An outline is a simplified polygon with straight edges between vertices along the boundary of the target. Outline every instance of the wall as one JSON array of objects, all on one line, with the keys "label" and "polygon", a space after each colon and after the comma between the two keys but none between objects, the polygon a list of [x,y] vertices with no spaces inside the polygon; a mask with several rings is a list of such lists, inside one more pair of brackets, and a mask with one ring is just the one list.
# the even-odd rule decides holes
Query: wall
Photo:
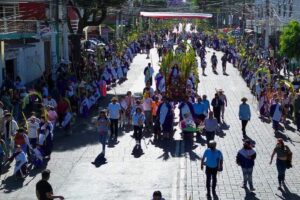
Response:
[{"label": "wall", "polygon": [[28,83],[33,81],[41,77],[45,69],[44,47],[44,42],[38,42],[40,43],[35,43],[35,46],[31,47],[25,47],[19,48],[19,54],[17,58],[17,73],[21,78],[23,81],[23,83]]}]

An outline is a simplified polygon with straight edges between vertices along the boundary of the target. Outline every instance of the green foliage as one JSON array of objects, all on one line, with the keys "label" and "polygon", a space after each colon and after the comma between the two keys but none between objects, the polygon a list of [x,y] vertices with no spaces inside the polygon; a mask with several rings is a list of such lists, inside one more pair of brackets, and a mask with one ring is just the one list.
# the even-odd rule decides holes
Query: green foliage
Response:
[{"label": "green foliage", "polygon": [[283,30],[282,34],[280,36],[280,51],[281,55],[285,56],[285,55],[289,57],[290,58],[295,58],[299,60],[300,58],[300,47],[299,49],[300,41],[300,23],[296,21],[291,21]]}]

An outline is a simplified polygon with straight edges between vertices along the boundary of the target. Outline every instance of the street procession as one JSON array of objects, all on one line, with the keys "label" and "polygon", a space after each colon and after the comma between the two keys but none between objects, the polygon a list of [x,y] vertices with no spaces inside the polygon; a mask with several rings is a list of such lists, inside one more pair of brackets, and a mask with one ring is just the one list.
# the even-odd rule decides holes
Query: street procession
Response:
[{"label": "street procession", "polygon": [[[0,94],[0,199],[40,200],[57,199],[103,200],[112,199],[193,200],[197,199],[252,200],[282,199],[291,200],[300,200],[300,153],[300,52],[296,45],[300,40],[300,21],[290,20],[272,36],[272,16],[266,15],[268,23],[258,31],[258,24],[255,29],[251,9],[263,4],[268,10],[277,3],[267,0],[260,4],[250,3],[228,3],[216,0],[214,4],[201,1],[197,4],[186,1],[164,1],[156,7],[149,2],[131,1],[120,3],[113,2],[109,3],[93,1],[89,4],[77,0],[46,3],[22,0],[17,4],[0,1],[0,11],[4,13],[0,20],[2,82]],[[43,29],[36,35],[30,36],[27,29],[32,21],[28,13],[32,14]],[[44,10],[56,13],[54,22],[41,22],[46,16]],[[5,15],[13,5],[21,17],[9,18]],[[231,6],[242,10],[233,14],[227,13]],[[11,26],[6,23],[15,24],[16,33],[7,31]],[[20,30],[22,20],[29,23]],[[60,11],[62,16],[61,23],[59,17]]]}]

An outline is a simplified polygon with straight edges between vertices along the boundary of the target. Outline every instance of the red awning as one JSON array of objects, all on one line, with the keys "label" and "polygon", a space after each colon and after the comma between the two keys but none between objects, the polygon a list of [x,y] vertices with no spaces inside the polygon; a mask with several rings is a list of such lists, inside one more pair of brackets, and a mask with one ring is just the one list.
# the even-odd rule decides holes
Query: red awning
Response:
[{"label": "red awning", "polygon": [[169,12],[140,12],[140,15],[144,17],[154,18],[161,19],[172,19],[179,18],[192,19],[190,18],[199,19],[203,19],[212,18],[212,14],[198,13],[187,13]]}]

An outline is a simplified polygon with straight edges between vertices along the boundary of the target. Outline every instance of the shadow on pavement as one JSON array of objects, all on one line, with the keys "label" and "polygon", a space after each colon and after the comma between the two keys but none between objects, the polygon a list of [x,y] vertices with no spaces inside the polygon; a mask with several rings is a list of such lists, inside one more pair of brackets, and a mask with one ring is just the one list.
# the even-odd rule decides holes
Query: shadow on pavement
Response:
[{"label": "shadow on pavement", "polygon": [[134,157],[134,158],[138,158],[142,156],[144,154],[143,150],[141,146],[135,145],[132,151],[131,155],[135,156]]},{"label": "shadow on pavement", "polygon": [[276,194],[280,199],[285,200],[300,200],[300,196],[298,194],[290,192],[290,191],[286,185],[284,183],[283,187],[284,188],[280,190],[282,194],[282,196],[280,196]]},{"label": "shadow on pavement", "polygon": [[107,164],[107,160],[104,156],[104,155],[100,153],[95,159],[92,163],[94,165],[95,165],[96,168],[98,168],[103,165],[106,164]]},{"label": "shadow on pavement", "polygon": [[0,190],[3,190],[5,194],[6,193],[10,193],[15,191],[23,187],[23,186],[25,179],[15,179],[17,178],[13,175],[6,178],[6,179],[2,181],[2,182]]},{"label": "shadow on pavement", "polygon": [[155,146],[162,149],[163,150],[163,154],[158,157],[158,159],[162,159],[166,161],[172,156],[173,157],[175,157],[176,153],[176,144],[180,142],[179,141],[171,139],[172,140],[165,140],[167,139],[163,140],[155,141],[154,144]]},{"label": "shadow on pavement", "polygon": [[[93,145],[98,144],[98,137],[94,123],[95,119],[94,117],[97,116],[99,108],[106,108],[109,103],[114,95],[108,94],[107,96],[99,101],[97,106],[94,107],[94,108],[89,114],[88,118],[84,118],[78,117],[72,127],[72,134],[68,136],[68,135],[64,134],[63,130],[57,128],[54,132],[54,147],[53,151],[56,152],[68,151],[72,150],[89,145]],[[119,136],[121,137],[125,134],[124,133],[120,128],[119,132]],[[117,97],[124,96],[122,95],[116,95]]]},{"label": "shadow on pavement", "polygon": [[244,199],[245,200],[259,200],[261,199],[257,198],[255,193],[251,192],[247,189],[246,190],[246,195]]}]

